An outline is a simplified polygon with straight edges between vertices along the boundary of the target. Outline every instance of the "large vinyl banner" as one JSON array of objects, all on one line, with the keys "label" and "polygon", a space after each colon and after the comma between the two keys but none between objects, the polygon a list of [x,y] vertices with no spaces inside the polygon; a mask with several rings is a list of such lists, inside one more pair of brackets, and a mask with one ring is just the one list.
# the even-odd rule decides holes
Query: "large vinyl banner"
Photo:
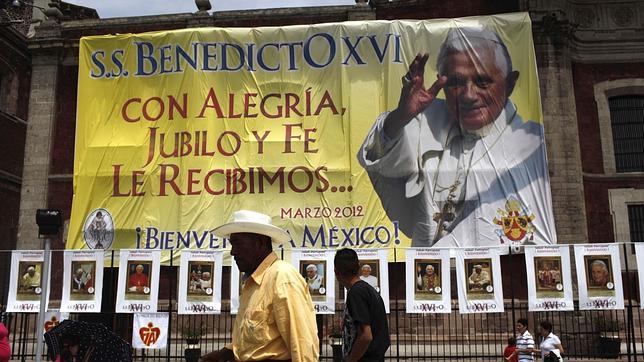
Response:
[{"label": "large vinyl banner", "polygon": [[74,172],[74,189],[69,248],[140,249],[226,248],[225,242],[207,232],[230,219],[231,212],[247,208],[272,215],[274,224],[286,228],[293,238],[290,248],[473,246],[518,244],[550,244],[556,241],[547,169],[543,125],[531,23],[527,12],[494,16],[420,21],[376,21],[266,28],[210,28],[86,37],[80,43],[78,104]]}]

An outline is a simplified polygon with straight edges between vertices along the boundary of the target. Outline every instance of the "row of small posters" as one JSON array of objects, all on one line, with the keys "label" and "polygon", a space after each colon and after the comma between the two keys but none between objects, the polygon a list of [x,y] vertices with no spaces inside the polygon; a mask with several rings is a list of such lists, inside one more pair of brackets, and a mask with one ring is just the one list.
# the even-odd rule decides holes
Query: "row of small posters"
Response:
[{"label": "row of small posters", "polygon": [[[452,261],[450,253],[455,257],[459,309],[460,313],[504,312],[500,255],[501,249],[493,248],[429,249],[406,249],[406,308],[408,313],[451,313],[450,269]],[[624,309],[619,244],[584,244],[574,246],[578,286],[579,310]],[[525,246],[529,311],[559,311],[574,310],[570,255],[568,246]],[[221,313],[222,251],[183,250],[179,272],[178,314],[216,314]],[[153,313],[157,311],[160,259],[160,251],[136,250],[120,250],[119,273],[116,307],[116,313]],[[61,312],[100,312],[104,261],[104,251],[65,251]],[[305,279],[318,314],[333,314],[335,310],[335,276],[333,270],[334,250],[292,250],[291,261]],[[11,277],[7,312],[39,312],[44,251],[13,251]],[[357,250],[360,261],[360,278],[373,286],[381,295],[389,313],[388,250]],[[236,265],[232,262],[231,283],[231,313],[236,315],[244,282]],[[638,268],[644,271],[644,245],[635,244]],[[640,278],[640,293],[644,301],[644,278]]]}]

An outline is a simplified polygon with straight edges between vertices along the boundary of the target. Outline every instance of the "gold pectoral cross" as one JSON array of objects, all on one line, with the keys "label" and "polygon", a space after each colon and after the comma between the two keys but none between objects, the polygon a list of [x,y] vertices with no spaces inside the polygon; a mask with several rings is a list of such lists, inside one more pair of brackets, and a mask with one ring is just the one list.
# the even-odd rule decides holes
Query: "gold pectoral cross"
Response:
[{"label": "gold pectoral cross", "polygon": [[451,222],[455,220],[456,216],[454,212],[455,207],[454,202],[455,194],[457,189],[460,184],[460,180],[457,179],[454,183],[449,189],[449,193],[441,211],[433,214],[433,219],[437,224],[437,229],[436,233],[434,237],[434,241],[436,241],[441,237],[445,229],[444,222]]}]

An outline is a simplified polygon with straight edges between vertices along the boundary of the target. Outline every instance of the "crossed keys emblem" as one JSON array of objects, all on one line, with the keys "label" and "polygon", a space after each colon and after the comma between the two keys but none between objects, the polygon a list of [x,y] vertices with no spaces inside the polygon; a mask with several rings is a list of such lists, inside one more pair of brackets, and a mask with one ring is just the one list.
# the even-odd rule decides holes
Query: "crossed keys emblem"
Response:
[{"label": "crossed keys emblem", "polygon": [[154,326],[153,322],[148,322],[147,327],[143,327],[139,329],[139,334],[141,339],[146,346],[149,346],[157,342],[161,332],[160,328]]}]

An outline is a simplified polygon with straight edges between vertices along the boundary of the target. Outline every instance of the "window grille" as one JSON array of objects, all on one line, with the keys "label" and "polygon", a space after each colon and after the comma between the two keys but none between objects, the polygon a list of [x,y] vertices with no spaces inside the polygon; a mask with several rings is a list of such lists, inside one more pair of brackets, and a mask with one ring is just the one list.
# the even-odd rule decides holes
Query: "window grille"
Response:
[{"label": "window grille", "polygon": [[644,172],[644,95],[628,95],[609,98],[609,104],[611,119],[616,168],[616,172]]}]

